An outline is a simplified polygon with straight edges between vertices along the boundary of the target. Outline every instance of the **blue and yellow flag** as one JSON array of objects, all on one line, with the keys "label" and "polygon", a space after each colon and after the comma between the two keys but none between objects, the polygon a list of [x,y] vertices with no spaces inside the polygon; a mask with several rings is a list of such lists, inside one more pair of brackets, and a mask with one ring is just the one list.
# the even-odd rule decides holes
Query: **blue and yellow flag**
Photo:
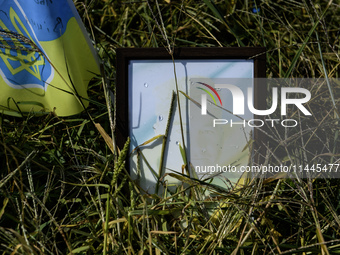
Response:
[{"label": "blue and yellow flag", "polygon": [[96,54],[72,0],[0,0],[0,112],[8,114],[35,112],[40,113],[54,111],[60,116],[69,116],[80,112],[88,105],[87,96],[87,85],[94,75],[99,73],[99,66]]}]

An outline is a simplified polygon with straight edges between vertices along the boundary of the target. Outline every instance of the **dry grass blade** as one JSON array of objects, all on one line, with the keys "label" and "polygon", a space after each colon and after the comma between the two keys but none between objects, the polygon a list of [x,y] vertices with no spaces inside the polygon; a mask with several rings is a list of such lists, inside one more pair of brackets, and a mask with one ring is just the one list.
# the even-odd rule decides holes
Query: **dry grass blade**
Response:
[{"label": "dry grass blade", "polygon": [[36,151],[32,151],[25,159],[20,165],[20,166],[13,171],[2,179],[0,182],[0,188],[2,188],[7,182],[13,178],[15,174],[16,174],[35,156],[37,152]]}]

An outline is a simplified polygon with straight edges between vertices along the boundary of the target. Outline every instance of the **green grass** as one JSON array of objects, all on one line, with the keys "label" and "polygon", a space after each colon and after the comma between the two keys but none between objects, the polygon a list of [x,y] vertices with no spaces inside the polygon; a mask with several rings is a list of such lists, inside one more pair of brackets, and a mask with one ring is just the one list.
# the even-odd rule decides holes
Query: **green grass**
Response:
[{"label": "green grass", "polygon": [[[30,115],[20,118],[0,115],[0,198],[0,254],[336,254],[340,253],[340,183],[335,179],[252,179],[247,185],[235,189],[223,190],[187,177],[177,176],[185,183],[174,191],[160,196],[142,193],[138,185],[131,180],[124,166],[126,150],[117,151],[113,146],[116,121],[114,107],[111,103],[110,94],[115,91],[115,50],[119,47],[212,47],[264,46],[267,50],[267,77],[283,77],[338,78],[339,70],[339,36],[340,8],[336,1],[211,1],[139,1],[84,0],[75,2],[86,26],[94,40],[105,71],[104,77],[98,77],[92,81],[89,90],[91,103],[86,113],[66,118],[58,117],[53,113],[43,116]],[[313,99],[307,104],[314,116],[309,118],[300,116],[301,126],[286,132],[282,130],[268,134],[273,138],[267,149],[266,163],[274,164],[339,163],[338,124],[338,111],[340,92],[339,84],[326,83],[309,88]],[[215,194],[214,198],[204,200],[202,194],[206,188]],[[297,116],[298,112],[289,112],[287,118]],[[253,8],[259,8],[258,12],[252,12]]]}]

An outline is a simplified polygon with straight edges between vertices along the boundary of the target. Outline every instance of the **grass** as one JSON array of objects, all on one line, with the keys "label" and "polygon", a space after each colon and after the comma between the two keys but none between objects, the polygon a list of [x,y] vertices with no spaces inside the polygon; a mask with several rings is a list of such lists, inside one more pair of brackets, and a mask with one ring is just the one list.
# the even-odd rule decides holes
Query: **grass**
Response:
[{"label": "grass", "polygon": [[[42,116],[29,115],[22,118],[0,115],[0,167],[1,171],[0,192],[0,254],[336,254],[340,253],[340,185],[337,179],[314,178],[276,179],[252,179],[246,185],[232,189],[221,189],[185,176],[177,176],[184,184],[173,191],[160,196],[142,193],[138,185],[131,180],[124,166],[126,148],[119,151],[114,147],[115,113],[110,97],[115,92],[115,49],[119,47],[165,47],[169,49],[175,46],[209,47],[214,46],[263,46],[267,48],[267,77],[283,77],[339,78],[339,5],[334,1],[216,1],[140,1],[82,0],[75,3],[94,42],[103,63],[104,76],[95,78],[89,87],[91,104],[86,112],[72,117],[62,118],[52,113]],[[313,93],[307,108],[313,112],[313,117],[307,118],[290,111],[287,117],[300,118],[301,126],[288,130],[281,130],[268,134],[272,139],[267,148],[266,162],[273,164],[295,165],[339,163],[338,126],[340,86],[327,81],[307,88]],[[208,199],[202,199],[204,189],[208,189],[216,195]]]}]

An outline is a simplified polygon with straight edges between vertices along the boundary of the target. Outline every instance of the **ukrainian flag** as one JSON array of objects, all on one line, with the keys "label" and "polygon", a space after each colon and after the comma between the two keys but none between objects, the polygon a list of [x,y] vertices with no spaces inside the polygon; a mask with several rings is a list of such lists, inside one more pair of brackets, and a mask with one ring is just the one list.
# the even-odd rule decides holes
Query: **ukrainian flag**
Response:
[{"label": "ukrainian flag", "polygon": [[67,116],[79,113],[88,105],[87,94],[87,85],[94,75],[99,74],[99,66],[95,51],[90,41],[72,0],[0,0],[0,111],[6,114],[25,113],[31,112],[42,113],[54,111],[60,116]]}]

